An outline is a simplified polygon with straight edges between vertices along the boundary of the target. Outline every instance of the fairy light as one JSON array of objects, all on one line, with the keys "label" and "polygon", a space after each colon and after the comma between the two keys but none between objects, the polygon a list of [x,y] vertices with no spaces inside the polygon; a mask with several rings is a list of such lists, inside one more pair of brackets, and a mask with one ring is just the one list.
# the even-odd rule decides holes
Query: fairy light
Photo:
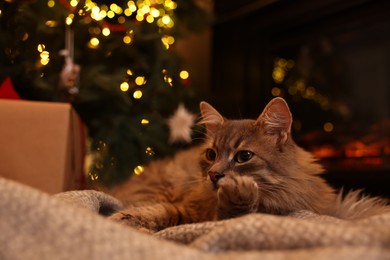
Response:
[{"label": "fairy light", "polygon": [[137,9],[137,7],[133,1],[129,1],[128,4],[128,8],[131,12],[135,12]]},{"label": "fairy light", "polygon": [[134,13],[128,8],[127,7],[124,11],[124,14],[129,17],[130,16]]},{"label": "fairy light", "polygon": [[72,7],[76,7],[78,5],[78,1],[76,0],[71,0],[70,3],[70,4]]},{"label": "fairy light", "polygon": [[277,87],[273,87],[275,88],[272,88],[271,92],[273,96],[281,96],[281,89]]},{"label": "fairy light", "polygon": [[189,78],[189,72],[185,70],[183,70],[179,73],[179,77],[184,80]]},{"label": "fairy light", "polygon": [[65,23],[68,25],[71,25],[73,21],[73,18],[70,16],[69,16],[65,19]]},{"label": "fairy light", "polygon": [[142,22],[144,19],[144,15],[139,13],[137,13],[136,18],[137,21]]},{"label": "fairy light", "polygon": [[140,86],[146,84],[146,81],[144,76],[138,76],[137,78],[136,76],[135,83],[136,85]]},{"label": "fairy light", "polygon": [[88,48],[89,47],[93,49],[96,49],[98,46],[100,42],[99,41],[96,37],[92,37],[94,38],[91,38],[88,44]]},{"label": "fairy light", "polygon": [[44,51],[45,49],[45,45],[43,44],[38,44],[37,49],[39,53],[40,51],[40,53]]},{"label": "fairy light", "polygon": [[141,99],[143,94],[141,90],[136,90],[133,94],[134,99]]},{"label": "fairy light", "polygon": [[152,148],[151,147],[147,147],[145,151],[145,153],[151,156],[155,154]]},{"label": "fairy light", "polygon": [[164,15],[161,20],[164,25],[168,25],[170,23],[171,19],[168,15]]},{"label": "fairy light", "polygon": [[133,73],[131,69],[127,69],[126,73],[130,76],[134,74]]},{"label": "fairy light", "polygon": [[160,11],[158,9],[152,8],[150,12],[151,15],[155,18],[159,17],[160,15]]},{"label": "fairy light", "polygon": [[144,167],[140,165],[137,166],[133,169],[135,170],[133,170],[136,175],[141,175],[139,174],[143,173],[144,169]]},{"label": "fairy light", "polygon": [[154,21],[154,17],[150,15],[149,14],[146,18],[146,21],[149,23],[153,23]]},{"label": "fairy light", "polygon": [[29,34],[28,33],[24,33],[22,37],[22,41],[26,41],[29,37]]},{"label": "fairy light", "polygon": [[128,91],[129,88],[129,84],[126,82],[122,82],[120,86],[120,90],[124,92]]},{"label": "fairy light", "polygon": [[126,18],[123,16],[119,16],[121,17],[117,17],[119,18],[117,19],[119,24],[124,24],[126,22]]},{"label": "fairy light", "polygon": [[102,34],[105,36],[109,36],[110,34],[111,33],[109,28],[103,28],[102,30]]},{"label": "fairy light", "polygon": [[330,122],[326,122],[323,126],[324,131],[327,132],[332,132],[334,129],[334,125]]},{"label": "fairy light", "polygon": [[93,181],[96,181],[99,177],[99,175],[95,173],[91,172],[88,173],[89,178]]},{"label": "fairy light", "polygon": [[47,4],[49,8],[53,8],[55,5],[55,1],[53,0],[49,0],[47,3]]},{"label": "fairy light", "polygon": [[113,18],[115,15],[115,13],[111,10],[110,9],[107,13],[107,17],[109,18]]},{"label": "fairy light", "polygon": [[40,54],[40,59],[41,57],[40,63],[44,66],[48,64],[50,60],[49,57],[49,52],[47,51],[42,51]]},{"label": "fairy light", "polygon": [[144,125],[145,125],[149,124],[149,120],[144,118],[144,119],[141,120],[141,124]]}]

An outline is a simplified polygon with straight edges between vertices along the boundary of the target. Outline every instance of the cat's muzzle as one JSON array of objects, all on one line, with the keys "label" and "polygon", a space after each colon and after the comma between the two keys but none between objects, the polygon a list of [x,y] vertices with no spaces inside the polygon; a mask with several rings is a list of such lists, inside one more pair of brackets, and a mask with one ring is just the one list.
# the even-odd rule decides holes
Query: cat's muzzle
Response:
[{"label": "cat's muzzle", "polygon": [[221,172],[214,172],[210,171],[209,173],[208,171],[208,174],[210,178],[210,179],[214,184],[215,186],[219,180],[225,176],[225,174]]}]

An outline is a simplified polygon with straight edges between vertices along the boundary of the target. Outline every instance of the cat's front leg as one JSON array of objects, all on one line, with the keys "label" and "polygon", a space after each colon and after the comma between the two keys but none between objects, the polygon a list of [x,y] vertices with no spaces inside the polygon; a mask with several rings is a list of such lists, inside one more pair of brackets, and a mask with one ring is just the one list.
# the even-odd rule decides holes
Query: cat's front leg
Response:
[{"label": "cat's front leg", "polygon": [[244,176],[234,175],[232,176],[226,176],[222,178],[218,181],[218,186],[217,195],[218,199],[217,214],[218,219],[223,219],[235,217],[250,213],[256,212],[258,207],[259,201],[259,189],[257,184],[252,177]]},{"label": "cat's front leg", "polygon": [[135,228],[141,231],[150,233],[161,230],[169,226],[177,225],[179,221],[179,213],[176,207],[171,204],[167,203],[160,204],[156,204],[148,205],[137,207],[130,207],[114,214],[108,217],[113,220],[127,225]]},{"label": "cat's front leg", "polygon": [[113,214],[108,218],[115,221],[132,227],[140,231],[147,233],[153,233],[157,228],[157,224],[153,221],[144,219],[137,211],[127,209]]}]

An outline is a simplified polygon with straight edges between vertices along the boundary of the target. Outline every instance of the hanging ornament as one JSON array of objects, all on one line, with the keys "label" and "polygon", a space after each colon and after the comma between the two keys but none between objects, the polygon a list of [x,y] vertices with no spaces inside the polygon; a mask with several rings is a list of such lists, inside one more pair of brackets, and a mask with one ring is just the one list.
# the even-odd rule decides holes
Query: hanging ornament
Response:
[{"label": "hanging ornament", "polygon": [[182,142],[190,143],[192,139],[191,136],[192,130],[192,126],[193,126],[196,119],[196,116],[188,111],[184,106],[183,104],[180,104],[176,110],[173,116],[168,119],[168,124],[170,132],[169,141],[169,143]]},{"label": "hanging ornament", "polygon": [[73,30],[71,30],[70,26],[66,26],[65,39],[65,49],[61,50],[59,54],[65,57],[65,62],[62,70],[60,74],[59,88],[65,91],[72,96],[78,94],[79,90],[78,86],[79,82],[80,67],[78,64],[74,64],[74,34]]}]

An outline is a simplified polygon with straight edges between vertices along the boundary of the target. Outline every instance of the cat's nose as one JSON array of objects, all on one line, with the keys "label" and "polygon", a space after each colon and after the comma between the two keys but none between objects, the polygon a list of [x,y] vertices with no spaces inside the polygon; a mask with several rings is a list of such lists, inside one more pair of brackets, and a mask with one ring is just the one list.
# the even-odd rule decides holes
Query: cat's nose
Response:
[{"label": "cat's nose", "polygon": [[223,178],[225,175],[226,174],[219,172],[215,172],[212,171],[208,172],[208,174],[209,176],[211,181],[216,184],[217,183],[219,179]]}]

